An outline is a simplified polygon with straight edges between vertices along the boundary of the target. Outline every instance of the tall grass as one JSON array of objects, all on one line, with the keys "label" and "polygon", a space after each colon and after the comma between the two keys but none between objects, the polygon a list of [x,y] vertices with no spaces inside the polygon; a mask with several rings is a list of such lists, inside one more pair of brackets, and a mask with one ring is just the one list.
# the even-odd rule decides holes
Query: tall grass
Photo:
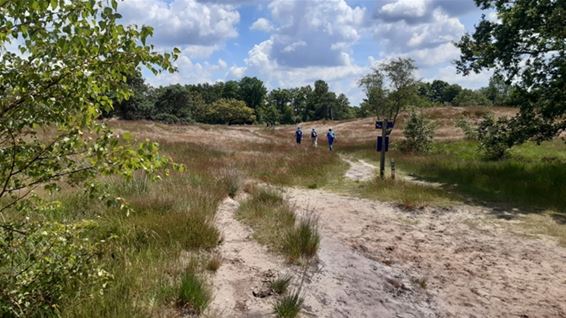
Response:
[{"label": "tall grass", "polygon": [[62,305],[60,316],[65,317],[141,317],[170,315],[164,313],[171,310],[171,303],[178,302],[184,310],[202,311],[207,301],[198,271],[186,271],[179,268],[181,251],[191,251],[197,254],[202,250],[209,250],[218,245],[220,235],[213,222],[215,211],[220,201],[228,194],[233,175],[217,172],[230,165],[227,157],[201,147],[193,149],[191,144],[165,144],[166,152],[193,168],[186,173],[176,173],[160,182],[152,183],[141,174],[130,180],[112,179],[103,180],[114,194],[125,198],[134,211],[128,217],[124,211],[114,207],[109,207],[95,199],[89,199],[79,192],[65,192],[60,198],[63,204],[59,210],[49,217],[68,222],[77,222],[86,219],[96,223],[97,227],[92,229],[91,238],[106,240],[105,251],[99,258],[114,278],[103,291],[94,290],[88,295],[83,295]]},{"label": "tall grass", "polygon": [[193,268],[188,268],[182,275],[178,293],[177,303],[186,313],[199,315],[203,312],[211,301],[212,293],[201,275]]},{"label": "tall grass", "polygon": [[550,209],[566,214],[566,171],[566,144],[559,145],[560,141],[549,142],[537,147],[529,143],[514,148],[509,158],[501,161],[486,161],[480,160],[475,143],[466,141],[448,143],[437,144],[434,153],[425,157],[404,158],[401,165],[416,174],[431,181],[436,181],[453,185],[454,190],[464,195],[488,203],[498,203],[525,210]]},{"label": "tall grass", "polygon": [[238,219],[251,226],[254,231],[254,238],[260,243],[268,246],[287,257],[290,262],[298,262],[301,258],[310,259],[315,256],[319,246],[320,239],[317,228],[317,220],[312,216],[301,218],[297,223],[295,214],[289,204],[284,200],[280,194],[273,190],[258,187],[253,190],[250,198],[243,202],[240,206],[236,215]]},{"label": "tall grass", "polygon": [[318,250],[320,242],[320,236],[318,232],[318,221],[315,216],[311,214],[300,219],[297,225],[287,231],[283,242],[283,252],[291,262],[295,262],[301,259],[308,260],[312,259],[316,254]]},{"label": "tall grass", "polygon": [[291,208],[281,195],[274,190],[257,187],[252,190],[251,196],[241,204],[236,214],[236,218],[245,223],[251,226],[254,231],[253,236],[260,243],[268,246],[277,251],[283,251],[283,239],[287,232],[294,227],[296,217]]}]

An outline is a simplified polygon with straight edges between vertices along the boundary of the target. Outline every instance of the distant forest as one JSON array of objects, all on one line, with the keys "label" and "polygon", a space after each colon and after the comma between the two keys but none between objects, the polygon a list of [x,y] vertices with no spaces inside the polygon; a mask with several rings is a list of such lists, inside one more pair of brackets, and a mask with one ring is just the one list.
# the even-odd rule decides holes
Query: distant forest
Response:
[{"label": "distant forest", "polygon": [[[352,106],[345,94],[337,94],[329,89],[329,85],[324,80],[317,80],[314,84],[295,88],[267,90],[263,82],[255,77],[245,77],[238,81],[182,85],[177,84],[155,88],[145,83],[142,75],[138,73],[136,77],[127,80],[133,94],[128,100],[114,103],[114,109],[110,112],[103,114],[104,117],[117,117],[127,120],[153,120],[173,124],[180,124],[197,122],[213,124],[244,124],[261,123],[269,125],[286,124],[325,119],[337,120],[371,116],[375,113],[365,99],[359,106]],[[475,90],[463,88],[457,84],[451,84],[441,80],[435,80],[431,82],[418,82],[414,89],[413,107],[428,107],[442,105],[465,106],[508,106],[515,105],[513,88],[500,77],[493,76],[487,87]]]}]

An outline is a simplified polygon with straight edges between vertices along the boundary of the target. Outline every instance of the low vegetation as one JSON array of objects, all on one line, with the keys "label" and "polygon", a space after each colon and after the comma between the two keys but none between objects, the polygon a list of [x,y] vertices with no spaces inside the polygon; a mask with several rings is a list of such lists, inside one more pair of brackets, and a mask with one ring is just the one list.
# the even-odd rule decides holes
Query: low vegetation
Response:
[{"label": "low vegetation", "polygon": [[187,268],[181,278],[179,289],[178,291],[177,304],[185,313],[195,315],[193,314],[200,315],[206,308],[211,300],[212,294],[210,290],[202,276],[198,274],[194,268]]},{"label": "low vegetation", "polygon": [[291,262],[295,262],[301,260],[305,260],[308,264],[308,261],[315,257],[319,247],[320,239],[317,227],[318,220],[312,214],[305,217],[302,217],[294,227],[288,230],[284,237],[282,250]]},{"label": "low vegetation", "polygon": [[288,288],[291,281],[292,277],[288,275],[284,275],[284,276],[279,277],[270,283],[270,286],[271,290],[277,294],[281,295],[285,294]]},{"label": "low vegetation", "polygon": [[273,311],[275,315],[279,318],[294,318],[298,316],[304,301],[299,291],[296,291],[284,296],[277,300],[277,301],[274,305]]},{"label": "low vegetation", "polygon": [[238,219],[251,226],[254,232],[254,238],[259,242],[270,247],[274,250],[282,254],[291,262],[297,262],[301,259],[308,260],[315,256],[319,246],[319,236],[317,228],[317,220],[312,216],[300,218],[297,223],[297,218],[292,208],[282,197],[279,193],[274,190],[260,187],[255,187],[251,193],[251,197],[241,204],[236,216]]}]

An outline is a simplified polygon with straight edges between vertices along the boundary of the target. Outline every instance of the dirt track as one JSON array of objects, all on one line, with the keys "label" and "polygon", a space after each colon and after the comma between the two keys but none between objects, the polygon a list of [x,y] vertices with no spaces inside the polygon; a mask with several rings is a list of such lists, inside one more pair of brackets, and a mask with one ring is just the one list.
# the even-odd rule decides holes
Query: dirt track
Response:
[{"label": "dirt track", "polygon": [[[317,267],[312,269],[305,290],[304,315],[315,317],[566,317],[566,250],[548,238],[532,239],[511,232],[505,221],[496,220],[486,209],[464,205],[449,209],[429,208],[413,211],[405,211],[394,205],[331,193],[326,191],[289,188],[285,190],[287,198],[296,206],[298,213],[314,210],[320,218],[321,243]],[[226,202],[219,212],[219,225],[225,234],[226,241],[221,249],[229,261],[214,279],[217,295],[213,308],[221,308],[223,316],[260,317],[269,314],[274,297],[256,298],[251,293],[274,273],[289,271],[297,273],[297,269],[286,266],[282,260],[267,251],[249,238],[250,231],[236,222],[232,217],[238,203]],[[367,172],[368,164],[350,161],[354,169]]]}]

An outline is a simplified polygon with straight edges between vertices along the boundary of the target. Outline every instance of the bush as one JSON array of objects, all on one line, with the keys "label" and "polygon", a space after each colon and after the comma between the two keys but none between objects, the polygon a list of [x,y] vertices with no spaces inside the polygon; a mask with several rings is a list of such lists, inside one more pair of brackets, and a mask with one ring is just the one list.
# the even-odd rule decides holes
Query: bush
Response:
[{"label": "bush", "polygon": [[459,118],[456,123],[456,127],[461,128],[464,133],[466,139],[471,140],[478,140],[478,128],[471,125],[468,121],[463,118]]},{"label": "bush", "polygon": [[97,265],[96,256],[99,251],[99,244],[87,240],[83,234],[95,224],[88,222],[77,225],[64,225],[59,223],[33,224],[35,223],[13,224],[3,223],[0,233],[0,317],[39,317],[57,315],[59,305],[69,298],[87,291],[102,290],[111,275]]},{"label": "bush", "polygon": [[232,99],[220,99],[209,106],[206,110],[206,116],[204,119],[210,123],[215,124],[250,124],[254,122],[256,118],[254,114],[254,110],[246,105],[243,101]]},{"label": "bush", "polygon": [[406,152],[415,152],[420,153],[429,151],[431,146],[434,132],[434,127],[424,118],[422,114],[418,114],[414,111],[410,113],[404,131],[405,140],[403,140],[400,146],[401,151]]},{"label": "bush", "polygon": [[174,115],[166,113],[160,113],[153,116],[153,118],[154,120],[162,122],[168,124],[175,124],[179,122],[179,118],[178,118]]},{"label": "bush", "polygon": [[509,148],[513,145],[510,134],[508,120],[504,118],[500,118],[496,122],[492,116],[486,116],[480,123],[478,127],[478,133],[479,147],[485,159],[490,160],[499,160],[505,157]]}]

